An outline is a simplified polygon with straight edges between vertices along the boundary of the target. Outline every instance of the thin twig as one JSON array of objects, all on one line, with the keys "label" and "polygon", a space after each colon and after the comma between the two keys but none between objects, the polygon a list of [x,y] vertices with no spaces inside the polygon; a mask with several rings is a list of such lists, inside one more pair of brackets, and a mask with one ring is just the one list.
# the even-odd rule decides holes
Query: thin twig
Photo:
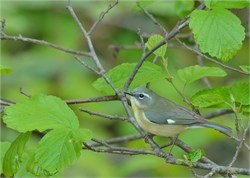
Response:
[{"label": "thin twig", "polygon": [[25,96],[29,98],[32,96],[26,92],[23,88],[19,88],[19,92]]},{"label": "thin twig", "polygon": [[106,71],[105,70],[100,62],[99,58],[98,58],[96,53],[91,39],[90,36],[86,30],[81,23],[79,19],[75,13],[69,1],[67,8],[69,12],[77,24],[81,31],[83,35],[86,39],[90,52],[90,55],[94,62],[98,70],[97,74],[103,77],[103,78],[106,82],[115,92],[118,96],[120,96],[120,92],[118,91],[114,85],[105,74]]},{"label": "thin twig", "polygon": [[[125,143],[135,140],[143,138],[141,134],[134,134],[136,135],[131,135],[123,136],[115,138],[112,138],[104,141],[109,144]],[[92,146],[90,147],[97,147],[103,145],[99,143],[93,143],[88,145]]]},{"label": "thin twig", "polygon": [[212,62],[226,69],[240,73],[246,75],[250,75],[250,74],[244,71],[231,67],[220,62],[219,61],[212,58],[204,54],[203,54],[197,50],[187,45],[183,42],[179,40],[176,38],[179,43],[186,47],[186,49],[187,49],[204,58],[211,62]]},{"label": "thin twig", "polygon": [[67,7],[68,10],[71,15],[77,24],[83,35],[86,38],[88,46],[90,51],[90,55],[95,63],[97,68],[98,68],[99,72],[97,73],[101,74],[106,72],[105,71],[102,66],[97,56],[95,51],[91,40],[90,37],[85,29],[79,20],[73,9],[70,5],[70,3]]},{"label": "thin twig", "polygon": [[193,173],[195,177],[200,178],[208,178],[213,176],[216,172],[213,170],[212,170],[208,173],[205,175],[198,175],[193,169],[192,172]]},{"label": "thin twig", "polygon": [[[163,45],[165,44],[171,39],[175,37],[175,35],[179,33],[181,29],[185,27],[188,23],[188,17],[186,17],[186,18],[178,22],[177,23],[173,29],[165,36],[164,40],[161,41],[151,49],[144,55],[141,58],[136,65],[133,71],[129,77],[125,85],[124,86],[123,90],[126,91],[132,82],[135,76],[139,69],[142,65],[144,61],[145,61],[147,57],[149,57],[152,53]],[[197,8],[202,8],[204,6],[202,3],[202,5]]]},{"label": "thin twig", "polygon": [[15,104],[15,102],[8,100],[0,98],[0,105],[3,106],[10,106],[14,104]]},{"label": "thin twig", "polygon": [[92,147],[91,145],[87,144],[88,145],[87,147],[83,147],[83,149],[85,148],[89,149],[89,147],[92,151],[101,152],[108,152],[110,153],[123,154],[121,155],[126,154],[132,155],[143,154],[156,154],[153,151],[145,149],[136,149],[123,147],[113,146],[109,144],[104,141],[96,139],[93,139],[91,140],[106,147],[108,149],[96,148]]},{"label": "thin twig", "polygon": [[98,19],[92,26],[88,32],[88,35],[92,36],[91,35],[92,33],[97,26],[108,12],[114,7],[118,4],[118,0],[114,1],[113,3],[109,4],[108,8],[103,12],[101,13]]},{"label": "thin twig", "polygon": [[80,57],[75,56],[74,58],[81,64],[85,66],[87,68],[95,73],[98,73],[98,71],[88,64],[79,58]]},{"label": "thin twig", "polygon": [[210,119],[220,116],[227,114],[230,114],[235,113],[231,110],[229,109],[225,109],[223,110],[213,111],[213,112],[203,115],[202,117],[206,119]]},{"label": "thin twig", "polygon": [[[212,86],[208,78],[206,77],[204,77],[201,79],[207,88],[211,89],[212,87]],[[198,63],[200,66],[204,66],[204,64],[201,56],[199,55],[197,55],[197,59]],[[198,49],[198,47],[196,46],[197,51]]]},{"label": "thin twig", "polygon": [[142,10],[143,10],[144,13],[153,21],[155,25],[159,26],[161,30],[162,30],[164,34],[167,34],[168,33],[165,27],[162,27],[164,26],[160,24],[154,17],[154,16],[149,13],[146,9],[141,6],[139,2],[136,2],[137,6]]},{"label": "thin twig", "polygon": [[66,100],[64,101],[68,104],[77,104],[86,103],[97,102],[101,102],[114,101],[119,100],[119,97],[116,95],[110,95],[108,96],[104,96],[91,98],[77,99]]},{"label": "thin twig", "polygon": [[67,53],[83,56],[90,57],[90,54],[86,52],[83,52],[70,49],[66,48],[63,47],[46,41],[44,40],[39,40],[31,38],[25,37],[21,36],[23,35],[15,36],[1,35],[0,39],[3,40],[10,40],[26,42],[32,43],[45,46],[51,47],[64,52]]},{"label": "thin twig", "polygon": [[129,122],[128,118],[119,116],[105,114],[91,111],[83,108],[80,108],[80,111],[87,113],[91,115],[93,115],[105,118],[112,120],[119,120]]},{"label": "thin twig", "polygon": [[250,124],[250,120],[249,120],[247,125],[243,132],[242,138],[238,146],[237,147],[235,154],[232,160],[228,166],[229,168],[232,167],[232,166],[235,162],[242,147],[246,137],[247,132],[249,131]]}]

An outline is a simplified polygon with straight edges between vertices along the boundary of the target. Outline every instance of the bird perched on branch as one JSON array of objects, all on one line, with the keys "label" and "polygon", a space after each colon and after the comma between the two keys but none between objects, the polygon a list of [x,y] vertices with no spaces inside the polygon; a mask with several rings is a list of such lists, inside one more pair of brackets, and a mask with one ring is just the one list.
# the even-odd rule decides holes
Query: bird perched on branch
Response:
[{"label": "bird perched on branch", "polygon": [[230,135],[231,131],[231,128],[214,123],[208,121],[196,113],[181,106],[179,106],[163,97],[160,96],[151,90],[144,87],[139,87],[129,92],[124,92],[129,95],[130,95],[130,99],[133,111],[134,111],[134,115],[139,125],[143,130],[152,134],[157,135],[169,137],[174,137],[179,135],[183,131],[187,129],[194,128],[211,128],[221,132],[226,135]]}]

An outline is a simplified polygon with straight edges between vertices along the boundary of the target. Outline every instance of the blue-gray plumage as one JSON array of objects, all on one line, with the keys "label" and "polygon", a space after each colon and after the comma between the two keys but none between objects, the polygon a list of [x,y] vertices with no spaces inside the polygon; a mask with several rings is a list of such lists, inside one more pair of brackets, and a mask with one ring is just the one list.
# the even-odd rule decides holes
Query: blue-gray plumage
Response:
[{"label": "blue-gray plumage", "polygon": [[148,132],[156,135],[167,136],[175,136],[186,129],[191,128],[196,128],[203,127],[212,128],[221,132],[227,135],[231,134],[231,128],[210,122],[204,119],[199,115],[194,112],[187,109],[183,107],[179,106],[172,102],[158,95],[145,87],[139,87],[130,92],[126,92],[131,96],[130,100],[136,119],[138,123],[144,130]]}]

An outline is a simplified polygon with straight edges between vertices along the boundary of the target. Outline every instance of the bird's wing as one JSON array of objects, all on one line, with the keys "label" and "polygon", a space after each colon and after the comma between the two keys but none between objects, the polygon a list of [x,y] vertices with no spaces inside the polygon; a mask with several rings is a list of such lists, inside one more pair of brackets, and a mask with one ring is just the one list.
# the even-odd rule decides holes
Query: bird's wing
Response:
[{"label": "bird's wing", "polygon": [[150,120],[150,121],[158,124],[162,124],[181,125],[190,125],[195,123],[204,122],[198,118],[200,117],[195,113],[186,109],[186,108],[179,106],[178,106],[173,103],[165,99],[160,102],[157,102],[153,107],[148,109],[144,111],[146,118]]}]

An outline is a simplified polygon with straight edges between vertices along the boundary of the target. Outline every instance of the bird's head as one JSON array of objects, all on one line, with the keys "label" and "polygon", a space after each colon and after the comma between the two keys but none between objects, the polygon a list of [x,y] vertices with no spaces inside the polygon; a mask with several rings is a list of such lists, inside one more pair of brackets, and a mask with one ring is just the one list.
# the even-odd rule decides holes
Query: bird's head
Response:
[{"label": "bird's head", "polygon": [[139,109],[146,109],[152,106],[153,103],[157,96],[154,92],[145,87],[139,87],[137,88],[136,88],[130,92],[124,92],[129,95],[130,95],[130,100],[132,105],[133,107],[133,105]]}]

